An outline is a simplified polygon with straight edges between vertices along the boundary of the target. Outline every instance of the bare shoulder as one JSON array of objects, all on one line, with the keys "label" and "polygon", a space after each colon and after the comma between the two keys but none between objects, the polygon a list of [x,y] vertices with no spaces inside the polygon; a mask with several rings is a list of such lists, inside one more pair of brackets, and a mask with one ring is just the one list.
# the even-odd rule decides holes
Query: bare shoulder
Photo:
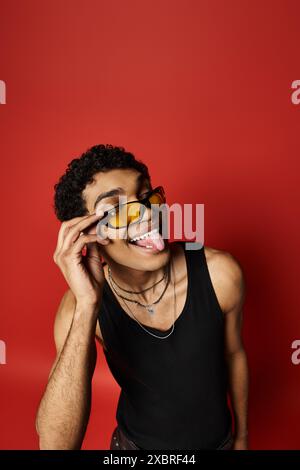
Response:
[{"label": "bare shoulder", "polygon": [[[54,335],[57,348],[59,350],[64,342],[70,328],[74,314],[76,306],[76,299],[71,289],[67,289],[63,296],[59,305],[55,319],[54,326]],[[98,320],[96,325],[95,336],[102,346],[102,337]]]},{"label": "bare shoulder", "polygon": [[245,295],[245,279],[243,269],[238,259],[227,251],[205,246],[204,247],[204,251],[211,280],[217,296],[220,305],[224,313],[241,307],[243,303]]}]

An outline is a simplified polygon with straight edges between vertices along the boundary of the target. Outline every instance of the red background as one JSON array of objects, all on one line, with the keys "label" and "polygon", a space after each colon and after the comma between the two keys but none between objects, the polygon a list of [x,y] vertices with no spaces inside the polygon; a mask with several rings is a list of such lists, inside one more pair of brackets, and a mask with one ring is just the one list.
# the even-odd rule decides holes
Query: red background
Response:
[{"label": "red background", "polygon": [[[39,446],[34,425],[36,409],[55,356],[52,330],[55,312],[67,285],[52,259],[59,225],[52,208],[54,184],[65,169],[68,162],[94,144],[107,143],[124,146],[149,165],[154,184],[164,184],[170,202],[205,203],[205,245],[230,251],[243,265],[247,286],[244,334],[251,372],[249,431],[251,449],[299,449],[299,367],[291,363],[291,342],[300,337],[299,300],[299,129],[300,107],[291,102],[291,82],[299,78],[300,4],[296,1],[212,1],[176,0],[71,1],[5,0],[0,3],[0,77],[7,85],[7,105],[0,105],[2,226],[1,235],[1,338],[7,345],[7,364],[0,366],[1,391],[0,410],[1,415],[0,448],[5,449],[35,449]],[[94,379],[92,415],[83,448],[107,449],[115,421],[115,411],[119,390],[107,368],[100,348]]]}]

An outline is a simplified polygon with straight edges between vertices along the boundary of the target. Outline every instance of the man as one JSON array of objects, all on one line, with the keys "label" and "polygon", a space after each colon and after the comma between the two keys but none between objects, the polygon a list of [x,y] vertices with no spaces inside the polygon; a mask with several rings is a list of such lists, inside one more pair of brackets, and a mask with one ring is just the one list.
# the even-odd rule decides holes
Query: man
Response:
[{"label": "man", "polygon": [[[247,360],[241,337],[242,316],[245,288],[242,270],[236,259],[227,252],[203,246],[200,250],[186,250],[183,242],[170,242],[162,237],[160,224],[151,226],[152,203],[162,204],[165,200],[162,187],[153,188],[147,167],[122,148],[109,145],[99,145],[91,148],[79,158],[71,161],[66,172],[55,186],[55,213],[62,223],[53,259],[64,275],[68,288],[61,301],[55,318],[54,333],[57,354],[37,413],[36,424],[41,449],[80,449],[89,419],[91,400],[91,383],[96,361],[95,337],[102,345],[110,370],[121,388],[116,418],[118,425],[112,433],[110,449],[247,449],[247,400],[248,378]],[[234,419],[234,429],[228,404],[228,391]],[[127,203],[118,207],[118,201],[126,196]]]}]

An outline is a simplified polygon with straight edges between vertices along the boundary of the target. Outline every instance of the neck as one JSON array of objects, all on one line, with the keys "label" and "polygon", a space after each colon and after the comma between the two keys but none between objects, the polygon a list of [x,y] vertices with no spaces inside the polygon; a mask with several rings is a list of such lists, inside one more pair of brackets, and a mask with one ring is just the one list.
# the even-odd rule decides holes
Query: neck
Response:
[{"label": "neck", "polygon": [[109,265],[112,277],[121,287],[127,290],[137,291],[141,291],[149,287],[154,284],[162,278],[165,272],[166,266],[163,266],[158,269],[154,271],[137,270],[113,263],[110,263]]}]

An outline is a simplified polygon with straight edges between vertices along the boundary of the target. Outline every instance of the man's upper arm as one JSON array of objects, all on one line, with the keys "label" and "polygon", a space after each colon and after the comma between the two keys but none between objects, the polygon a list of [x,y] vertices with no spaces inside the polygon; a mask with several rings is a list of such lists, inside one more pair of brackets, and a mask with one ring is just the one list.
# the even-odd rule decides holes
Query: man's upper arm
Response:
[{"label": "man's upper arm", "polygon": [[227,287],[227,300],[225,314],[225,354],[230,355],[243,349],[242,332],[243,312],[243,308],[245,297],[245,281],[243,271],[240,264],[232,255],[228,254],[227,266],[226,269],[228,286]]},{"label": "man's upper arm", "polygon": [[212,268],[215,289],[221,307],[224,314],[224,320],[225,326],[224,330],[226,354],[231,354],[239,350],[243,347],[241,333],[243,317],[243,308],[245,297],[245,280],[243,271],[241,265],[235,257],[229,253],[224,251],[219,251],[213,255]]}]

